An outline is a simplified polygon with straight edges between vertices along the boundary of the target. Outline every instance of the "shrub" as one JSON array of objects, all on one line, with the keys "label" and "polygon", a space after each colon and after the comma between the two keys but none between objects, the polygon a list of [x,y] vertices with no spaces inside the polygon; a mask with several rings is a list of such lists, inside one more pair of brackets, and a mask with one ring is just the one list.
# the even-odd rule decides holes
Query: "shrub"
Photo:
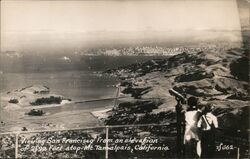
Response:
[{"label": "shrub", "polygon": [[62,99],[63,98],[59,97],[49,96],[51,97],[43,98],[39,98],[35,100],[37,101],[34,102],[29,103],[32,105],[38,105],[53,104],[60,104],[62,100]]},{"label": "shrub", "polygon": [[10,99],[9,102],[10,103],[16,104],[20,102],[16,99]]}]

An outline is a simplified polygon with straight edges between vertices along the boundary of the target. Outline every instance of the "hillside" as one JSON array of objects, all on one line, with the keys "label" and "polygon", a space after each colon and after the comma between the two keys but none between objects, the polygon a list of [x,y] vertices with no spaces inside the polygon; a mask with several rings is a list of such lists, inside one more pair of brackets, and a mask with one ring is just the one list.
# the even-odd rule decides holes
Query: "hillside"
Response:
[{"label": "hillside", "polygon": [[[242,146],[248,146],[249,112],[248,80],[249,80],[248,71],[249,73],[247,50],[237,48],[218,53],[212,52],[182,53],[168,58],[151,60],[143,63],[139,63],[115,69],[111,69],[104,72],[114,76],[118,76],[121,80],[122,93],[127,94],[135,99],[131,101],[122,102],[111,111],[106,119],[105,123],[109,125],[126,124],[136,124],[155,123],[162,124],[175,122],[175,108],[176,102],[173,96],[169,95],[169,89],[173,89],[179,92],[186,97],[193,96],[199,97],[202,103],[208,103],[215,106],[213,112],[218,118],[219,123],[218,142],[226,142],[225,136],[232,137],[239,136],[242,140]],[[169,128],[164,130],[155,129],[145,130],[150,134],[159,136],[160,132],[167,132],[168,135],[173,135],[176,133],[175,128]],[[139,135],[142,129],[136,134]],[[235,142],[233,139],[231,142]]]}]

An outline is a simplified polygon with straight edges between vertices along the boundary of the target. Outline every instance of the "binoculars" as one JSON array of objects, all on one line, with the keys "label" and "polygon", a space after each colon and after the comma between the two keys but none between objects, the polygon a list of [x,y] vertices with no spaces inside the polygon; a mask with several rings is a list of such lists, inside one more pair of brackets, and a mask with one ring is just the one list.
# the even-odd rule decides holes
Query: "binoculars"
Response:
[{"label": "binoculars", "polygon": [[182,104],[186,104],[186,98],[178,92],[173,89],[170,89],[169,92],[171,96],[175,96],[176,100],[181,102]]}]

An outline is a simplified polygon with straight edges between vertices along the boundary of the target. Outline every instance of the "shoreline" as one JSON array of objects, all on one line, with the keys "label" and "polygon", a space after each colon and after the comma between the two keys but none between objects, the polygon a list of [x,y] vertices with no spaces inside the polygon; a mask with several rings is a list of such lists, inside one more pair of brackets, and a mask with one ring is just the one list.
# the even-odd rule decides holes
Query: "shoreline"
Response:
[{"label": "shoreline", "polygon": [[[104,125],[93,113],[94,112],[98,112],[103,111],[103,109],[107,110],[111,110],[113,107],[113,105],[105,105],[105,106],[93,108],[83,108],[78,110],[70,111],[63,111],[55,113],[49,113],[45,115],[41,116],[32,116],[24,115],[21,117],[17,117],[17,119],[11,120],[6,120],[4,125],[1,125],[0,128],[1,129],[0,133],[8,132],[21,131],[22,126],[23,127],[27,127],[28,130],[51,130],[61,128],[72,129],[76,128],[93,127],[97,126]],[[52,107],[49,108],[56,108],[60,107],[64,108],[66,107],[70,108],[70,106],[77,106],[73,103],[68,104],[60,106]],[[18,125],[22,125],[21,127],[17,126],[15,126],[16,124],[15,120],[19,120]],[[74,121],[70,121],[66,119],[73,117]],[[65,121],[64,123],[61,121]],[[28,109],[23,109],[26,110]]]},{"label": "shoreline", "polygon": [[108,108],[100,110],[95,111],[91,111],[90,114],[97,118],[100,122],[104,122],[102,121],[104,120],[108,117],[110,112],[111,112],[113,107],[109,107],[111,108]]},{"label": "shoreline", "polygon": [[[30,101],[22,101],[16,104],[8,103],[8,96],[11,100],[14,96],[19,99],[19,98],[25,95],[25,99],[26,98],[33,101],[39,98],[43,98],[42,94],[37,96],[34,92],[32,85],[31,87],[27,87],[6,94],[5,100],[6,104],[1,110],[4,114],[1,118],[1,123],[0,127],[2,132],[20,131],[25,127],[29,130],[50,130],[60,128],[68,128],[66,129],[74,128],[95,126],[104,125],[90,112],[96,111],[100,111],[104,109],[111,108],[113,107],[112,102],[115,97],[110,97],[95,99],[90,99],[82,101],[73,101],[65,100],[65,98],[58,95],[53,94],[53,96],[59,96],[62,100],[61,104],[26,105],[25,103],[30,103]],[[32,109],[45,111],[45,113],[40,116],[27,115],[27,112]],[[45,94],[45,97],[49,97],[51,94]],[[24,90],[27,88],[31,89],[32,91]],[[67,120],[68,117],[74,120]]]}]

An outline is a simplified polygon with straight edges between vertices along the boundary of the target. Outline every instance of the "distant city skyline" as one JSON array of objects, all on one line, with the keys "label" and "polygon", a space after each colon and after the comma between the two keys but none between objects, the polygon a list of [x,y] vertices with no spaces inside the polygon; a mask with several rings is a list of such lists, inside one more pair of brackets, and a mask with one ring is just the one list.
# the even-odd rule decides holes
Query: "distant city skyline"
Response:
[{"label": "distant city skyline", "polygon": [[202,1],[192,0],[164,1],[160,0],[152,1],[147,0],[137,1],[3,1],[1,3],[1,51],[11,50],[18,51],[39,51],[40,49],[53,50],[73,48],[79,48],[97,43],[125,43],[128,41],[138,41],[142,43],[146,41],[164,41],[165,37],[169,36],[168,39],[183,38],[190,36],[183,35],[191,31],[202,31],[206,30],[221,31],[240,31],[240,22],[236,0],[200,0]]}]

